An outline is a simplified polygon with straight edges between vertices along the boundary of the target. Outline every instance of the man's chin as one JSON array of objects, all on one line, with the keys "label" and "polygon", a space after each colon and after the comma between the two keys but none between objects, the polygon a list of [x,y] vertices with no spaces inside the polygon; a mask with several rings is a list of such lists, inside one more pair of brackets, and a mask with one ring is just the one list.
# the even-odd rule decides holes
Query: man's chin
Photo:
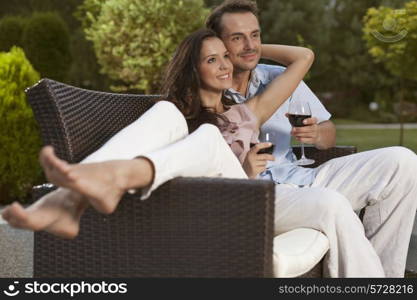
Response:
[{"label": "man's chin", "polygon": [[259,62],[259,60],[253,60],[255,61],[247,62],[241,62],[238,64],[234,65],[234,69],[242,72],[247,71],[251,71],[256,68],[256,67]]}]

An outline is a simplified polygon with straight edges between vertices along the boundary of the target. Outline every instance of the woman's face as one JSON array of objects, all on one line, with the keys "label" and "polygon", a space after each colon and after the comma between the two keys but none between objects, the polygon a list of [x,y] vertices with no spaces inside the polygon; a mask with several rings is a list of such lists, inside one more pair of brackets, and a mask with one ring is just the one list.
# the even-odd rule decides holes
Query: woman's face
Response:
[{"label": "woman's face", "polygon": [[233,66],[229,58],[227,49],[225,47],[223,42],[218,38],[212,37],[214,38],[209,38],[203,41],[202,48],[200,54],[199,73],[201,80],[203,90],[204,89],[216,91],[222,91],[232,87],[232,82]]}]

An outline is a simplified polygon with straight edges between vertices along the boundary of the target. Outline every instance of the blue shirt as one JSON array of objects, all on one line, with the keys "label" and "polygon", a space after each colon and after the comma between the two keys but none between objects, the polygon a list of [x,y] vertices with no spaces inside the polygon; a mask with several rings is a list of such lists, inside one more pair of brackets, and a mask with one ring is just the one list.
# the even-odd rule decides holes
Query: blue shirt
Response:
[{"label": "blue shirt", "polygon": [[[296,158],[292,150],[290,133],[292,128],[285,114],[288,112],[289,102],[293,99],[301,98],[308,100],[313,116],[317,118],[319,123],[330,119],[331,115],[325,108],[320,101],[302,80],[290,98],[285,101],[281,106],[261,128],[261,132],[266,131],[273,133],[273,142],[275,145],[274,151],[275,161],[268,163],[267,170],[258,176],[265,179],[271,179],[276,183],[289,183],[301,186],[309,185],[314,181],[316,174],[315,169],[301,167],[294,164]],[[269,65],[259,64],[251,73],[246,95],[242,95],[237,91],[230,89],[225,92],[225,96],[233,100],[237,103],[242,103],[260,93],[262,93],[270,82],[285,71],[284,67]]]}]

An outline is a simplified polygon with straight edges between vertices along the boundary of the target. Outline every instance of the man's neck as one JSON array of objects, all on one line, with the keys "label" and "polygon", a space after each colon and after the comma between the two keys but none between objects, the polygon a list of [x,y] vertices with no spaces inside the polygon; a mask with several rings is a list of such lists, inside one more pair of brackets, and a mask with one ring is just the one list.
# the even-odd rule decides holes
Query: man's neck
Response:
[{"label": "man's neck", "polygon": [[233,79],[232,88],[241,94],[241,95],[246,96],[246,94],[248,86],[251,73],[251,71],[239,71],[235,70],[233,74]]}]

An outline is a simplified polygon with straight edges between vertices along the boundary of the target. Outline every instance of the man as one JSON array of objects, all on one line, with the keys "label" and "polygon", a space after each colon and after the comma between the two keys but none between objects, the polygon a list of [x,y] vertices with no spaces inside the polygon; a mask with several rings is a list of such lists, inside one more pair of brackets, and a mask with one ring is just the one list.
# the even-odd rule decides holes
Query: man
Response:
[{"label": "man", "polygon": [[[417,166],[417,156],[410,150],[400,147],[394,147],[359,153],[332,160],[314,169],[310,169],[296,166],[290,145],[291,135],[301,142],[313,144],[320,149],[326,149],[335,145],[335,127],[329,119],[330,115],[317,98],[302,81],[294,93],[262,128],[262,131],[273,131],[275,142],[275,162],[260,166],[250,162],[256,159],[255,149],[249,152],[246,159],[247,168],[254,170],[263,178],[273,180],[276,184],[275,233],[278,234],[299,227],[309,227],[324,231],[330,242],[330,250],[326,258],[325,275],[333,277],[402,277],[404,273],[409,241],[417,207],[417,182],[413,171]],[[258,65],[261,53],[260,27],[258,22],[256,4],[248,0],[228,0],[213,10],[205,25],[215,31],[224,42],[229,52],[229,56],[234,66],[233,87],[224,95],[237,103],[241,103],[265,89],[270,81],[286,69],[276,66]],[[302,98],[310,103],[313,117],[304,121],[307,126],[292,129],[286,116],[290,100],[297,98]],[[354,211],[358,211],[367,206],[362,226]]]},{"label": "man", "polygon": [[[258,65],[261,54],[261,44],[259,23],[253,12],[257,13],[255,6],[252,11],[241,11],[246,5],[249,7],[255,5],[249,1],[229,1],[213,12],[207,21],[207,26],[217,32],[222,39],[230,53],[230,58],[234,66],[233,81],[233,88],[226,93],[226,97],[232,99],[237,103],[241,103],[261,92],[272,79],[284,72],[285,68],[276,66],[264,65]],[[281,167],[268,170],[273,177],[274,181],[279,182],[293,183],[299,185],[309,184],[313,173],[311,169],[301,168],[292,163],[294,158],[290,143],[292,134],[298,141],[309,144],[313,144],[320,149],[326,149],[335,145],[336,135],[335,125],[329,120],[330,114],[303,81],[293,94],[292,99],[300,98],[308,100],[311,108],[313,117],[305,120],[305,127],[292,128],[286,116],[290,101],[286,101],[270,120],[262,126],[262,131],[273,131],[275,142],[274,155]],[[235,9],[241,13],[229,13],[228,10],[234,11]]]}]

